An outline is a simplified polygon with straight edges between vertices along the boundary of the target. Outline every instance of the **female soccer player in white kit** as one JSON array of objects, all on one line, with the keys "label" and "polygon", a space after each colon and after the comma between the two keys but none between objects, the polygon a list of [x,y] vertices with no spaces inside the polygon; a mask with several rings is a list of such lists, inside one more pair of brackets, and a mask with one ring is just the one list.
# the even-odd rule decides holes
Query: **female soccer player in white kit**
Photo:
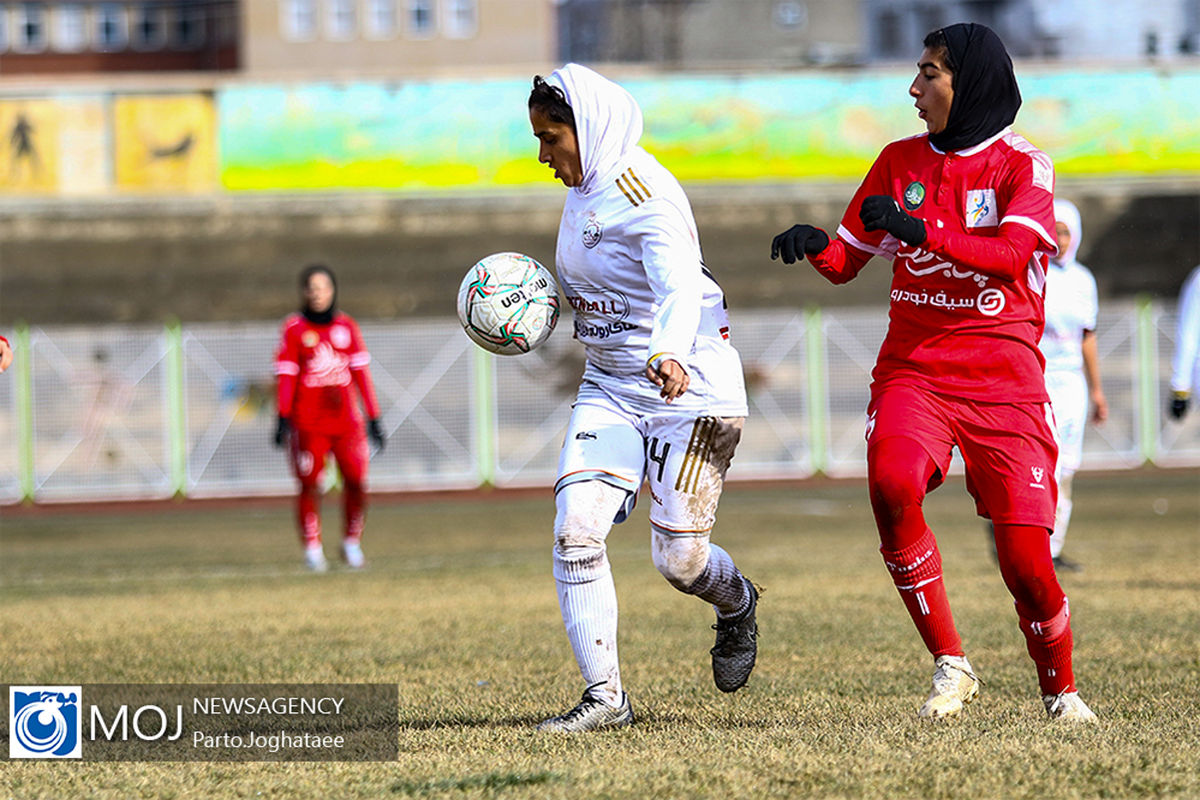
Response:
[{"label": "female soccer player in white kit", "polygon": [[1069,200],[1054,199],[1058,255],[1050,258],[1046,278],[1045,301],[1045,330],[1038,346],[1046,360],[1045,379],[1060,441],[1057,467],[1058,491],[1054,527],[1050,540],[1050,551],[1054,565],[1058,570],[1079,571],[1081,565],[1063,557],[1062,553],[1073,506],[1071,495],[1073,476],[1081,464],[1083,443],[1090,401],[1093,422],[1098,424],[1107,419],[1108,407],[1101,381],[1095,332],[1098,310],[1097,286],[1092,273],[1075,258],[1081,243],[1082,227],[1079,211]]},{"label": "female soccer player in white kit", "polygon": [[1187,412],[1193,388],[1200,383],[1200,266],[1196,266],[1188,276],[1181,289],[1178,302],[1178,323],[1170,386],[1172,394],[1169,412],[1174,420],[1182,420]]},{"label": "female soccer player in white kit", "polygon": [[652,556],[655,566],[675,588],[713,604],[717,614],[716,645],[711,649],[714,680],[722,691],[731,692],[745,685],[756,659],[756,589],[738,570],[728,553],[709,541],[724,477],[739,439],[747,408],[741,361],[731,344],[723,293],[704,266],[689,200],[674,177],[637,144],[642,132],[641,108],[626,90],[585,67],[569,63],[546,78],[536,77],[528,103],[533,134],[540,140],[539,157],[569,189],[557,238],[556,269],[561,288],[574,313],[574,336],[584,345],[587,362],[563,445],[558,470],[553,568],[563,621],[586,686],[581,702],[568,712],[541,722],[540,730],[579,731],[626,726],[634,721],[630,701],[622,687],[617,654],[617,601],[604,541],[612,525],[626,518],[644,481],[649,483]]}]

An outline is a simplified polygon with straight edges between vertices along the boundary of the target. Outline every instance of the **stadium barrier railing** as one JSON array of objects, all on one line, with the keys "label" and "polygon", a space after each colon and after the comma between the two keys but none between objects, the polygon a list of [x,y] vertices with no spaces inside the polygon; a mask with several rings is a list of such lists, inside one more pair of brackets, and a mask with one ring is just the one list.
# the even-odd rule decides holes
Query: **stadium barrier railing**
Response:
[{"label": "stadium barrier railing", "polygon": [[[278,336],[277,323],[171,324],[164,326],[20,327],[10,332],[17,356],[14,368],[0,378],[0,505],[189,497],[240,497],[291,494],[294,484],[283,452],[271,445],[275,417],[273,356]],[[562,330],[534,352],[516,358],[494,356],[470,344],[453,319],[363,323],[388,444],[371,458],[370,489],[385,492],[550,485],[583,362],[581,348]],[[864,415],[871,369],[888,320],[886,307],[757,310],[733,315],[733,339],[743,357],[751,414],[729,476],[731,480],[799,480],[816,475],[859,477],[865,475]],[[1200,466],[1200,411],[1177,423],[1164,412],[1177,317],[1172,304],[1144,299],[1103,304],[1097,335],[1110,416],[1106,424],[1087,428],[1082,470]]]}]

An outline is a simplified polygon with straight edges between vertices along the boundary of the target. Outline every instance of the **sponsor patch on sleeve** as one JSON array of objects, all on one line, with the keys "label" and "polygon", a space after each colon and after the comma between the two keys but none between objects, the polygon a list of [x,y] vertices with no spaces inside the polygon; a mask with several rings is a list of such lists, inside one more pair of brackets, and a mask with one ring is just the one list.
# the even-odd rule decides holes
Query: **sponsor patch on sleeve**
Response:
[{"label": "sponsor patch on sleeve", "polygon": [[1054,183],[1054,174],[1052,162],[1045,154],[1039,152],[1031,154],[1032,172],[1032,182],[1035,187],[1040,188],[1048,192],[1053,193]]}]

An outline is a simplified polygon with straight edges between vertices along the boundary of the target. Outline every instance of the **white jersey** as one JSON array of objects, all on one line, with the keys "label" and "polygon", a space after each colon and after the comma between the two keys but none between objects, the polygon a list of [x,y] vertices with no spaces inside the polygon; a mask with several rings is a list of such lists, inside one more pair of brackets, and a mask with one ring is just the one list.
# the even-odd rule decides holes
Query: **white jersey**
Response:
[{"label": "white jersey", "polygon": [[1045,372],[1081,371],[1083,367],[1082,343],[1084,332],[1096,330],[1098,307],[1097,287],[1093,275],[1087,268],[1075,261],[1059,265],[1052,260],[1047,271],[1045,293],[1045,328],[1039,347],[1046,360]]},{"label": "white jersey", "polygon": [[1172,374],[1170,387],[1172,391],[1189,392],[1195,390],[1200,382],[1200,354],[1200,265],[1190,273],[1181,290],[1178,302],[1178,321],[1175,350],[1172,362]]},{"label": "white jersey", "polygon": [[640,147],[632,147],[609,169],[598,175],[587,193],[571,191],[565,203],[557,240],[556,262],[559,284],[574,313],[574,335],[585,346],[587,365],[583,378],[606,386],[641,413],[657,413],[666,408],[658,389],[643,374],[648,362],[673,357],[690,375],[689,389],[669,406],[675,413],[729,417],[746,416],[747,405],[741,361],[730,341],[730,330],[723,292],[703,265],[696,225],[686,195],[672,174]]}]

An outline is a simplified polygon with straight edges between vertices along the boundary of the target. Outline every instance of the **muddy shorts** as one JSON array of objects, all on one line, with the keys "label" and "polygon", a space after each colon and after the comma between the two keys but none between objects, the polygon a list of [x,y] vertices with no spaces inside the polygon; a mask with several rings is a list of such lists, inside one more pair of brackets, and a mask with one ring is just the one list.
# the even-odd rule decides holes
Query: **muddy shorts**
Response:
[{"label": "muddy shorts", "polygon": [[564,486],[585,480],[599,480],[627,491],[627,502],[613,520],[621,523],[633,508],[643,481],[647,482],[652,505],[648,514],[653,528],[673,536],[707,535],[715,524],[716,511],[727,471],[741,435],[744,417],[724,417],[666,414],[638,415],[600,398],[579,400],[572,412],[560,458],[556,492]]}]

